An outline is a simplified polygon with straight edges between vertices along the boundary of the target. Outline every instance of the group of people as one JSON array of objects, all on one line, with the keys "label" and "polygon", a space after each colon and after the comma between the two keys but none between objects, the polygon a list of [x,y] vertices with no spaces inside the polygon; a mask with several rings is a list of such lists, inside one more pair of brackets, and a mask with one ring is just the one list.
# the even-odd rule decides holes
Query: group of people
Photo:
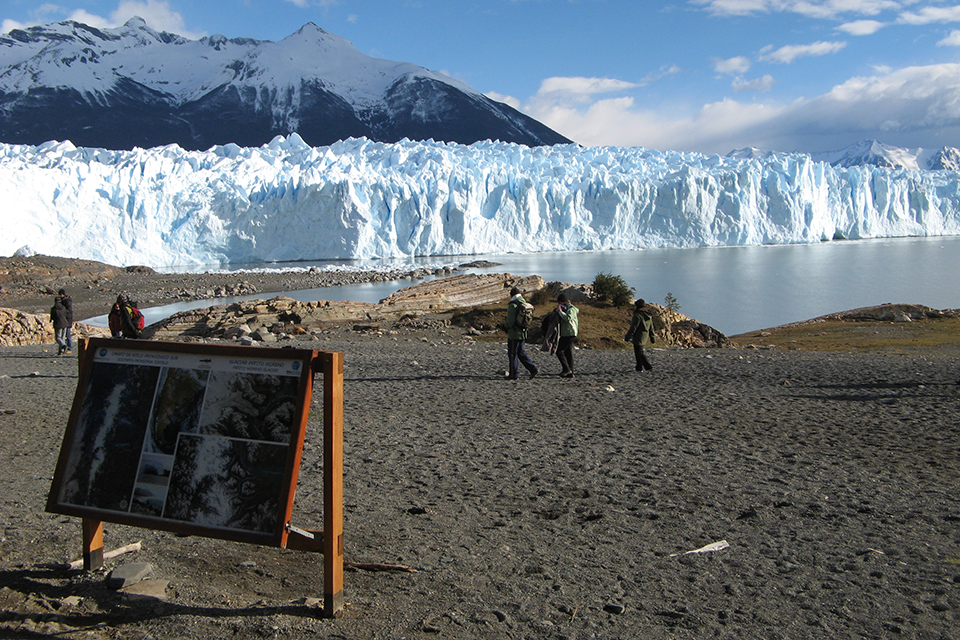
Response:
[{"label": "group of people", "polygon": [[[111,309],[108,316],[108,324],[113,338],[139,338],[144,325],[144,317],[137,307],[136,303],[130,300],[127,296],[120,294]],[[58,347],[57,356],[65,354],[71,354],[73,349],[72,332],[74,316],[72,299],[62,287],[54,298],[54,303],[50,311],[50,318],[54,328],[55,340]]]},{"label": "group of people", "polygon": [[[557,307],[545,316],[541,322],[544,350],[556,355],[561,365],[560,377],[574,378],[573,350],[579,331],[579,311],[563,292],[557,296]],[[518,287],[513,287],[510,292],[511,297],[508,304],[505,324],[508,340],[508,370],[507,379],[514,380],[519,379],[519,369],[521,365],[528,371],[530,378],[537,377],[539,369],[525,351],[524,345],[528,335],[528,328],[518,322],[523,306],[527,304]],[[655,342],[655,336],[652,317],[646,310],[646,302],[639,298],[635,303],[632,320],[624,340],[633,343],[636,364],[635,370],[639,372],[650,371],[652,367],[644,351],[644,347]]]}]

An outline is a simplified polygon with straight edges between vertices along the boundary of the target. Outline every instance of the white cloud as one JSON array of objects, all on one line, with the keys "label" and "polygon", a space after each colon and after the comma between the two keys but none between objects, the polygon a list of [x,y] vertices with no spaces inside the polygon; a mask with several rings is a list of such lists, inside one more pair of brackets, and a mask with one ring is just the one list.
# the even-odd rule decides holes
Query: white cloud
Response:
[{"label": "white cloud", "polygon": [[500,94],[496,92],[489,92],[484,95],[492,100],[506,104],[518,110],[522,108],[521,101],[512,96]]},{"label": "white cloud", "polygon": [[760,59],[766,61],[788,64],[801,57],[820,56],[826,55],[838,52],[846,46],[847,42],[827,42],[821,41],[807,45],[787,45],[774,50],[770,47],[766,47]]},{"label": "white cloud", "polygon": [[865,36],[874,34],[885,26],[885,23],[873,20],[860,20],[842,24],[835,29],[854,36]]},{"label": "white cloud", "polygon": [[749,80],[745,80],[739,77],[732,82],[732,87],[735,92],[765,92],[771,90],[775,82],[774,77],[768,74],[760,78]]},{"label": "white cloud", "polygon": [[100,16],[81,9],[70,12],[63,8],[52,4],[45,4],[31,14],[32,23],[19,23],[8,20],[3,21],[3,33],[8,32],[12,28],[23,28],[65,19],[78,21],[96,28],[111,28],[120,26],[136,15],[143,18],[152,29],[171,32],[189,38],[201,38],[205,33],[192,31],[187,28],[182,16],[171,8],[168,2],[161,0],[121,0],[115,10],[110,13],[109,17]]},{"label": "white cloud", "polygon": [[732,149],[751,146],[782,151],[813,151],[839,148],[863,139],[874,138],[903,146],[936,148],[943,145],[948,136],[960,137],[960,114],[955,105],[960,103],[960,64],[943,64],[901,69],[868,77],[856,77],[834,87],[823,95],[809,99],[799,99],[787,104],[744,102],[728,99],[687,110],[671,105],[658,111],[643,108],[631,97],[605,98],[583,103],[551,100],[550,94],[539,95],[523,107],[525,112],[577,142],[590,146],[638,146],[661,149],[725,153]]},{"label": "white cloud", "polygon": [[960,6],[942,7],[933,7],[930,6],[921,8],[918,12],[906,12],[901,14],[898,20],[899,23],[914,25],[925,25],[935,23],[960,22]]},{"label": "white cloud", "polygon": [[618,92],[642,86],[641,84],[606,78],[564,77],[553,77],[542,81],[538,94],[562,94],[568,96],[586,96],[598,94]]},{"label": "white cloud", "polygon": [[15,29],[24,29],[30,26],[26,24],[8,19],[4,19],[0,25],[0,33],[6,34]]},{"label": "white cloud", "polygon": [[748,15],[758,13],[776,13],[780,12],[795,13],[809,17],[824,19],[835,19],[844,15],[859,15],[874,16],[886,11],[896,11],[902,9],[904,5],[912,4],[915,0],[898,1],[894,0],[691,0],[692,4],[704,6],[711,13],[718,16],[731,15]]},{"label": "white cloud", "polygon": [[952,30],[950,34],[945,38],[937,42],[937,46],[960,46],[960,30]]},{"label": "white cloud", "polygon": [[334,6],[340,3],[340,0],[285,0],[301,8],[318,7],[327,7]]},{"label": "white cloud", "polygon": [[741,56],[723,60],[715,60],[714,65],[714,69],[717,73],[726,74],[742,74],[747,72],[751,66],[751,62],[746,58]]}]

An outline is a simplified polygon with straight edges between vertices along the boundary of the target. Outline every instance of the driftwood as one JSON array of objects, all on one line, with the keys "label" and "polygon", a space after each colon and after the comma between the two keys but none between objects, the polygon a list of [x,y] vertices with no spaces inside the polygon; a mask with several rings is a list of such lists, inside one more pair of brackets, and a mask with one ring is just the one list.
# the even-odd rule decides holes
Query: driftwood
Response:
[{"label": "driftwood", "polygon": [[370,563],[344,562],[344,567],[348,567],[360,570],[373,571],[382,571],[415,572],[415,569],[404,565],[400,565],[379,563]]},{"label": "driftwood", "polygon": [[[102,553],[104,561],[127,553],[139,551],[141,548],[141,542],[138,542],[127,545],[114,550]],[[62,565],[69,570],[78,570],[83,568],[83,560],[81,559]]]}]

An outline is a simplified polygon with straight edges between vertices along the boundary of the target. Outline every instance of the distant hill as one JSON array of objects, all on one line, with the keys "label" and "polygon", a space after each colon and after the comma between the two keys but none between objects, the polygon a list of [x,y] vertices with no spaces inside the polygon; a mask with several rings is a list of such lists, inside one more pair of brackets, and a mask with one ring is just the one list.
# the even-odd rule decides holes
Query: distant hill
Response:
[{"label": "distant hill", "polygon": [[[960,170],[960,150],[952,147],[944,147],[938,150],[926,149],[908,149],[896,147],[873,140],[865,140],[840,150],[814,153],[809,154],[814,161],[829,163],[834,166],[845,167],[868,165],[889,168],[901,168],[915,170]],[[754,148],[743,148],[729,152],[726,157],[741,158],[754,158],[763,159],[771,156],[776,152]]]},{"label": "distant hill", "polygon": [[296,134],[313,147],[352,137],[387,142],[430,139],[467,144],[488,139],[534,146],[571,142],[543,124],[444,75],[410,63],[385,61],[361,54],[349,42],[310,23],[279,42],[213,36],[195,40],[151,29],[138,17],[115,29],[98,29],[73,21],[12,31],[0,37],[0,142],[37,145],[50,140],[69,140],[78,146],[114,149],[149,148],[175,143],[188,150],[207,149],[216,144],[264,145],[278,135]]}]

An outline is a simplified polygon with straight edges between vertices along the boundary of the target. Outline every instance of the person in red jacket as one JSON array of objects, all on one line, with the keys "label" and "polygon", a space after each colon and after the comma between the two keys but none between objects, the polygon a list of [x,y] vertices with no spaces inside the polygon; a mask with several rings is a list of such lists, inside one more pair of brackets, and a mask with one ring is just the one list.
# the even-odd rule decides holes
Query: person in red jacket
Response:
[{"label": "person in red jacket", "polygon": [[114,338],[140,338],[140,333],[144,326],[144,317],[137,307],[135,302],[130,301],[124,294],[120,294],[110,312],[108,318],[109,327]]}]

